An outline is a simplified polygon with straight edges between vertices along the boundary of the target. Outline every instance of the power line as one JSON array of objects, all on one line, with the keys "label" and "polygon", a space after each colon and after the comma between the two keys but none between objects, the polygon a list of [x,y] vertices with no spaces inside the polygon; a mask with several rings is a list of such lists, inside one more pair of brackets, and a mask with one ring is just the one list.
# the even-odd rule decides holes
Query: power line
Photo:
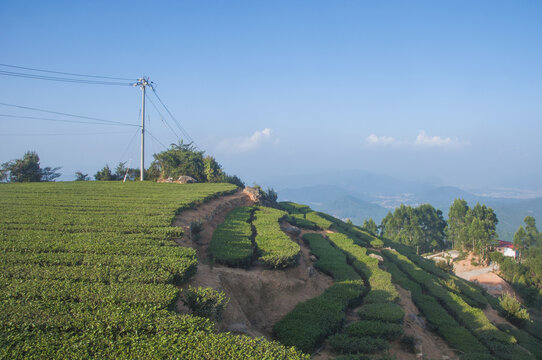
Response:
[{"label": "power line", "polygon": [[136,136],[139,132],[139,129],[137,129],[133,134],[128,144],[128,145],[122,154],[121,159],[121,160],[124,159],[124,158],[132,144]]},{"label": "power line", "polygon": [[152,89],[154,94],[160,103],[176,124],[179,129],[186,139],[193,143],[196,148],[197,148],[197,144],[195,142],[190,136],[186,130],[184,129],[180,123],[173,115],[158,95],[155,89],[153,87]]},{"label": "power line", "polygon": [[75,136],[82,135],[80,136],[91,135],[97,135],[118,134],[129,134],[129,132],[86,132],[82,133],[16,133],[0,134],[0,136]]},{"label": "power line", "polygon": [[146,98],[150,101],[154,108],[157,112],[163,124],[168,128],[169,128],[176,138],[178,141],[180,138],[180,137],[177,133],[169,124],[155,104],[150,97],[146,96]]},{"label": "power line", "polygon": [[156,141],[161,145],[162,145],[163,148],[167,150],[168,148],[154,136],[147,130],[147,133]]},{"label": "power line", "polygon": [[55,111],[36,108],[31,107],[12,104],[4,103],[0,102],[0,105],[30,110],[43,112],[48,113],[79,118],[97,121],[105,123],[109,123],[113,124],[131,126],[135,126],[139,127],[139,125],[132,124],[116,121],[108,120],[97,118],[79,115]]},{"label": "power line", "polygon": [[72,123],[87,124],[97,125],[118,126],[135,126],[139,128],[139,125],[128,124],[120,123],[119,124],[113,123],[92,122],[88,121],[82,121],[70,120],[58,119],[38,117],[28,116],[24,116],[5,114],[0,114],[0,117],[7,117],[23,119],[38,120],[58,122]]},{"label": "power line", "polygon": [[0,70],[0,75],[33,79],[53,81],[75,83],[89,84],[102,85],[127,86],[132,86],[132,83],[124,82],[113,82],[90,80],[83,79],[65,78],[33,74],[20,73]]},{"label": "power line", "polygon": [[20,66],[5,64],[0,64],[0,66],[8,67],[13,68],[33,71],[50,73],[57,74],[73,76],[85,77],[96,78],[116,80],[122,80],[135,81],[135,78],[127,78],[117,77],[103,76],[83,74],[65,72],[46,70]]}]

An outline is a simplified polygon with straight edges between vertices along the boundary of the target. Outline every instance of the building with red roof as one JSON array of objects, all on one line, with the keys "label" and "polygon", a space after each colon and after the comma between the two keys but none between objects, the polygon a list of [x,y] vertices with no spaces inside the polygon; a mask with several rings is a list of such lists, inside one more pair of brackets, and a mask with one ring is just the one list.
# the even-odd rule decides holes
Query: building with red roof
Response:
[{"label": "building with red roof", "polygon": [[498,245],[496,249],[497,251],[501,253],[505,256],[516,258],[517,254],[517,252],[512,242],[505,241],[501,240],[498,240]]}]

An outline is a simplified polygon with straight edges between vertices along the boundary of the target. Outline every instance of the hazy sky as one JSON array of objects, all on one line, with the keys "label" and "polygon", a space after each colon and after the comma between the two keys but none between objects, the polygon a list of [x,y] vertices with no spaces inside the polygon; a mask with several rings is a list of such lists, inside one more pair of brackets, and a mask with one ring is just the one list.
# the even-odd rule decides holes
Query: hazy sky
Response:
[{"label": "hazy sky", "polygon": [[[230,173],[238,174],[248,183],[272,175],[348,169],[362,169],[404,178],[465,187],[510,187],[542,190],[540,158],[542,148],[542,1],[223,1],[1,1],[0,6],[0,63],[56,71],[128,78],[147,76],[155,83],[158,94],[201,149],[215,156]],[[112,165],[132,159],[131,166],[139,165],[139,137],[135,136],[136,127],[81,124],[15,118],[2,115],[32,116],[62,119],[66,117],[0,105],[0,162],[21,157],[26,150],[37,150],[44,166],[62,166],[63,179],[70,181],[77,170],[93,174],[106,163]],[[1,75],[0,102],[137,124],[141,97],[138,87],[73,84]],[[166,146],[177,140],[148,102],[150,133]],[[147,164],[152,160],[152,153],[164,149],[157,141],[148,137]],[[0,71],[31,72],[0,66]]]}]

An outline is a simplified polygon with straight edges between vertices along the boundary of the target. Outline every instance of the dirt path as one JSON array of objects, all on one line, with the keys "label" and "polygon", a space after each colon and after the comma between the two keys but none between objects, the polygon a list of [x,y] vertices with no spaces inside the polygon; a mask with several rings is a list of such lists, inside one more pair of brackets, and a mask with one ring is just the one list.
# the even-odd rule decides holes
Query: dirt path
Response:
[{"label": "dirt path", "polygon": [[[418,339],[421,344],[421,348],[424,358],[435,359],[459,359],[458,355],[448,346],[446,342],[436,334],[426,329],[424,320],[425,320],[414,303],[411,298],[410,292],[397,285],[396,286],[400,296],[400,300],[399,304],[403,309],[405,313],[404,328],[405,335],[409,335]],[[410,360],[419,358],[414,354],[404,351],[398,341],[392,343],[391,352],[399,360]]]},{"label": "dirt path", "polygon": [[[208,257],[207,250],[214,231],[219,224],[223,222],[227,214],[234,209],[241,206],[249,206],[254,204],[248,195],[243,191],[239,191],[233,194],[219,197],[201,205],[194,209],[186,210],[177,216],[172,225],[182,227],[184,231],[183,237],[176,242],[182,246],[195,248],[197,252],[199,264],[208,264]],[[202,221],[202,230],[199,235],[199,239],[196,243],[191,235],[190,226],[193,221]]]},{"label": "dirt path", "polygon": [[[254,204],[244,192],[238,192],[234,194],[218,198],[191,210],[185,211],[177,216],[174,225],[183,227],[186,236],[178,240],[179,245],[195,248],[197,252],[199,261],[197,274],[181,287],[195,286],[211,287],[225,292],[230,301],[223,314],[223,319],[219,326],[220,330],[244,333],[254,337],[263,336],[271,340],[272,325],[294,308],[296,304],[318,296],[332,284],[332,278],[314,270],[310,256],[310,251],[303,243],[299,236],[290,236],[300,245],[301,251],[299,265],[285,270],[270,270],[259,267],[252,267],[248,269],[231,268],[210,263],[206,254],[215,228],[223,222],[227,214],[237,207]],[[203,226],[198,241],[194,242],[190,235],[189,227],[192,220],[202,220]],[[176,309],[181,312],[189,312],[179,300]]]}]

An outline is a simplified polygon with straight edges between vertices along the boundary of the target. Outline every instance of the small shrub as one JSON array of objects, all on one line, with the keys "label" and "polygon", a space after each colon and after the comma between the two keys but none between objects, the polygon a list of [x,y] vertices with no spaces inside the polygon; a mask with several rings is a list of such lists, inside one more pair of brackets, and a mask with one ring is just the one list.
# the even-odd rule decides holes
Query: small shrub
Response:
[{"label": "small shrub", "polygon": [[414,336],[407,335],[403,335],[400,339],[400,343],[403,349],[411,353],[416,353],[416,340]]},{"label": "small shrub", "polygon": [[220,321],[222,317],[222,313],[229,301],[224,292],[215,290],[211,288],[206,288],[200,287],[196,288],[189,286],[187,290],[184,290],[184,297],[183,302],[193,313],[195,315],[208,318],[215,320]]},{"label": "small shrub", "polygon": [[467,353],[460,356],[460,360],[494,360],[495,358],[493,356],[486,353]]},{"label": "small shrub", "polygon": [[451,262],[443,261],[445,260],[440,260],[435,263],[436,267],[446,272],[452,272],[453,270],[453,265]]},{"label": "small shrub", "polygon": [[384,246],[384,242],[381,240],[377,238],[371,241],[370,240],[370,245],[374,248],[382,248]]},{"label": "small shrub", "polygon": [[354,337],[365,337],[363,336],[377,337],[389,339],[394,339],[402,335],[403,329],[401,325],[397,324],[383,322],[377,321],[356,321],[358,322],[351,323],[346,326],[344,330],[347,335]]},{"label": "small shrub", "polygon": [[499,299],[499,303],[502,315],[504,316],[510,321],[516,325],[521,326],[528,322],[530,318],[528,311],[522,307],[521,303],[514,297],[508,293],[504,293]]},{"label": "small shrub", "polygon": [[366,304],[361,307],[358,313],[362,319],[373,320],[378,320],[388,322],[401,322],[404,316],[404,312],[400,306],[394,303],[374,303],[372,304]]},{"label": "small shrub", "polygon": [[190,224],[190,230],[192,239],[196,242],[199,240],[200,232],[202,231],[203,227],[203,222],[199,219],[195,219],[197,220],[192,220],[192,222]]},{"label": "small shrub", "polygon": [[372,353],[388,349],[389,345],[388,342],[382,339],[369,337],[351,337],[346,334],[337,334],[329,337],[328,342],[333,351],[344,354],[353,353]]}]

